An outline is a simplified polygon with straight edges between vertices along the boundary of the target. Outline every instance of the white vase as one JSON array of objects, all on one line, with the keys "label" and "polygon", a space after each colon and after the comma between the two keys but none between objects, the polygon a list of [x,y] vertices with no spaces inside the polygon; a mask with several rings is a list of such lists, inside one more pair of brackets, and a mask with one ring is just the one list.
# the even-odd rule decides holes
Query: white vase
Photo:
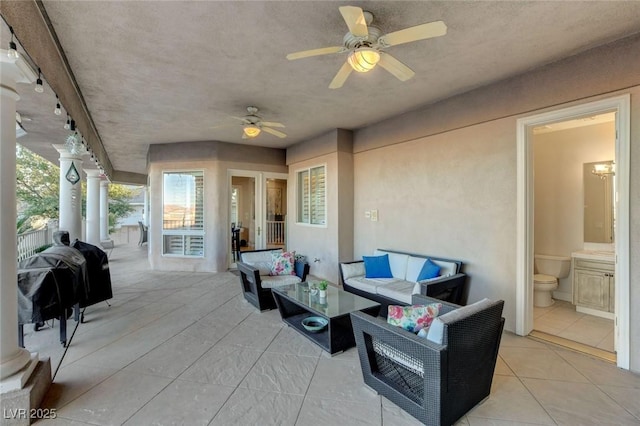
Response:
[{"label": "white vase", "polygon": [[322,298],[326,298],[326,290],[319,290],[319,298],[324,299]]}]

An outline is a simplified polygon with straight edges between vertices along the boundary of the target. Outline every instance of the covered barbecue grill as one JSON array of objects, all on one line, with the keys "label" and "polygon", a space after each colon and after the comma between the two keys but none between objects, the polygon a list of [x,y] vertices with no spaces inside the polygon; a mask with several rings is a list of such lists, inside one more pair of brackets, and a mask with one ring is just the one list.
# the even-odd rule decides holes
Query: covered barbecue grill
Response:
[{"label": "covered barbecue grill", "polygon": [[80,307],[83,308],[113,298],[108,258],[105,252],[96,246],[77,240],[72,243],[72,247],[80,251],[86,260],[88,277],[89,279],[87,293],[85,298],[79,301]]},{"label": "covered barbecue grill", "polygon": [[41,253],[20,262],[18,268],[18,317],[20,329],[19,339],[22,344],[22,325],[30,323],[40,324],[47,320],[57,318],[61,320],[60,341],[66,345],[66,323],[67,313],[82,300],[86,300],[88,293],[89,277],[87,273],[87,263],[81,252],[69,246],[60,245],[51,247]]},{"label": "covered barbecue grill", "polygon": [[18,294],[19,340],[23,347],[23,334],[22,329],[24,324],[33,323],[37,326],[47,320],[57,318],[61,320],[60,337],[62,344],[66,345],[66,318],[72,307],[76,307],[76,322],[81,319],[79,309],[113,298],[107,254],[96,246],[77,240],[73,242],[72,246],[68,246],[68,233],[61,232],[53,237],[57,244],[38,254],[20,262],[18,272]]}]

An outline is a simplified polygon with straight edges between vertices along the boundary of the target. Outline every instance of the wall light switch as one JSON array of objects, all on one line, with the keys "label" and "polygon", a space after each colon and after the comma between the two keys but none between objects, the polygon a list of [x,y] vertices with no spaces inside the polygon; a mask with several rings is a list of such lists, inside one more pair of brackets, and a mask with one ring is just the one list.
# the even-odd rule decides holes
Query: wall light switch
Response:
[{"label": "wall light switch", "polygon": [[371,221],[378,221],[378,210],[372,210],[371,213]]},{"label": "wall light switch", "polygon": [[369,211],[365,211],[364,214],[366,219],[370,219],[371,215],[371,212]]}]

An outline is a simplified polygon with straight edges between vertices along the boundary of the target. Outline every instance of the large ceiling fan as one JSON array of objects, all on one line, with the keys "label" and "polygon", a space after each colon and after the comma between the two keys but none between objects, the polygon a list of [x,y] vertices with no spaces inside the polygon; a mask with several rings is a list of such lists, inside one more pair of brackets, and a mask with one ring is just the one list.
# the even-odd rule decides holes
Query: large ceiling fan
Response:
[{"label": "large ceiling fan", "polygon": [[392,46],[445,35],[447,31],[446,25],[441,21],[430,22],[390,33],[381,35],[381,30],[370,25],[373,20],[373,14],[358,7],[350,6],[341,6],[339,10],[350,31],[344,37],[342,46],[335,46],[297,52],[287,55],[287,59],[292,60],[315,56],[348,52],[347,60],[330,83],[329,88],[334,89],[342,87],[352,71],[367,72],[379,65],[400,80],[405,82],[416,74],[407,66],[382,50]]},{"label": "large ceiling fan", "polygon": [[244,139],[255,138],[263,131],[280,138],[284,138],[288,135],[280,131],[273,129],[272,127],[282,128],[286,127],[282,123],[265,121],[258,115],[258,108],[254,106],[247,107],[248,114],[243,117],[239,117],[231,116],[233,118],[241,121],[243,126],[243,133],[242,138]]}]

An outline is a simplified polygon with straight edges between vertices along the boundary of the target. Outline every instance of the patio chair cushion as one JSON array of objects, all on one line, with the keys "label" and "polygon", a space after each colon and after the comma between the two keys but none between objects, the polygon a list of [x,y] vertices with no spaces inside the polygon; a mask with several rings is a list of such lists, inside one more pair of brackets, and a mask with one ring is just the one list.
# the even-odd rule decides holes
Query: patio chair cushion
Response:
[{"label": "patio chair cushion", "polygon": [[270,271],[269,275],[273,276],[290,275],[295,275],[295,252],[271,252],[271,264]]},{"label": "patio chair cushion", "polygon": [[485,297],[484,299],[469,305],[453,310],[434,319],[430,327],[427,335],[427,339],[438,344],[443,344],[444,334],[444,326],[468,317],[489,307],[493,302]]},{"label": "patio chair cushion", "polygon": [[343,280],[347,280],[351,278],[365,275],[365,267],[363,262],[355,262],[353,263],[345,263],[341,264],[342,272],[343,276]]},{"label": "patio chair cushion", "polygon": [[277,276],[266,276],[261,279],[261,287],[264,289],[269,289],[285,285],[301,282],[301,279],[296,275],[281,275]]},{"label": "patio chair cushion", "polygon": [[[265,251],[247,252],[241,253],[241,261],[245,263],[258,269],[260,276],[266,276],[270,274],[271,270],[271,262],[272,264],[271,252],[275,250]],[[283,251],[280,249],[274,251],[281,252]]]},{"label": "patio chair cushion", "polygon": [[421,329],[429,327],[434,319],[438,316],[439,312],[442,307],[442,303],[434,303],[426,305],[414,305],[410,306],[388,305],[388,311],[387,322],[392,325],[398,326],[408,331],[416,333],[420,331]]}]

